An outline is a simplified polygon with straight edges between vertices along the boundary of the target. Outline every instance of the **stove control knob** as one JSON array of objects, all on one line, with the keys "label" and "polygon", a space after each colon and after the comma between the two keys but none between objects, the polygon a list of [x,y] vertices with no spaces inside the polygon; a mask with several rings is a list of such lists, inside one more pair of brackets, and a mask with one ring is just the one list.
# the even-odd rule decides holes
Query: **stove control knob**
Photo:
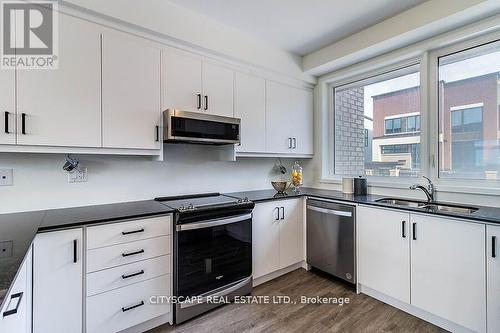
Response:
[{"label": "stove control knob", "polygon": [[241,198],[238,198],[237,203],[239,204],[243,202]]},{"label": "stove control knob", "polygon": [[189,210],[193,210],[194,209],[194,205],[192,203],[188,205],[187,209]]},{"label": "stove control knob", "polygon": [[245,202],[249,202],[249,201],[248,197],[246,197],[242,200]]},{"label": "stove control knob", "polygon": [[179,206],[178,210],[180,211],[184,211],[185,209],[184,205],[180,205],[182,206]]}]

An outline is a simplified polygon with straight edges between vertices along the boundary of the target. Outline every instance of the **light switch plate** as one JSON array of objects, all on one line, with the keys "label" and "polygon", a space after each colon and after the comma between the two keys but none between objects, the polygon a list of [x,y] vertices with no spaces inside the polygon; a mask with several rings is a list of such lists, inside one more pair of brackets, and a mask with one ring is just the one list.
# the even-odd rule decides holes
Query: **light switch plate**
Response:
[{"label": "light switch plate", "polygon": [[0,169],[0,186],[12,186],[13,184],[13,169]]},{"label": "light switch plate", "polygon": [[70,173],[68,173],[68,183],[72,183],[87,182],[88,180],[87,172],[87,168],[85,167],[80,167]]}]

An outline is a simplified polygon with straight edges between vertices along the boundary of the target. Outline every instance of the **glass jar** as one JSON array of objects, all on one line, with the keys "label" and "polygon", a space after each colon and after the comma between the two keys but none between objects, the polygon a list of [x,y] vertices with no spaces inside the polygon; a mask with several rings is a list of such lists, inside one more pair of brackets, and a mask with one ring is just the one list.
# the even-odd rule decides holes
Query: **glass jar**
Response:
[{"label": "glass jar", "polygon": [[299,165],[298,161],[295,161],[294,165],[292,167],[292,173],[291,171],[292,179],[292,183],[295,189],[295,191],[299,191],[301,186],[303,185],[303,170],[301,166]]}]

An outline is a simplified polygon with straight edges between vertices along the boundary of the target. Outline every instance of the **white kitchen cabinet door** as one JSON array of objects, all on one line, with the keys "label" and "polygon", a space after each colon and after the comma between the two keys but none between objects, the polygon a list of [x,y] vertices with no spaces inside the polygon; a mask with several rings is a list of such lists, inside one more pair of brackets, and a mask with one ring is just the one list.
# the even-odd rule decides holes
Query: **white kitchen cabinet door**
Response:
[{"label": "white kitchen cabinet door", "polygon": [[235,76],[234,101],[234,116],[241,119],[241,145],[236,147],[236,152],[262,153],[266,150],[266,127],[265,123],[266,113],[266,84],[264,79],[247,74],[237,72]]},{"label": "white kitchen cabinet door", "polygon": [[411,255],[412,268],[411,273],[411,304],[424,310],[465,327],[476,332],[486,332],[486,308],[485,225],[465,222],[431,216],[412,214],[412,228]]},{"label": "white kitchen cabinet door", "polygon": [[16,144],[16,119],[15,96],[15,70],[1,69],[0,74],[0,144]]},{"label": "white kitchen cabinet door", "polygon": [[33,248],[34,257],[33,262],[33,333],[66,333],[70,332],[75,333],[82,332],[83,299],[82,294],[83,269],[82,262],[83,232],[81,228],[43,233],[36,236]]},{"label": "white kitchen cabinet door", "polygon": [[500,227],[496,226],[487,225],[487,248],[486,254],[487,258],[487,325],[488,333],[495,333],[500,332],[500,247]]},{"label": "white kitchen cabinet door", "polygon": [[32,269],[32,251],[29,250],[20,268],[12,285],[11,289],[5,298],[5,303],[0,312],[0,332],[31,333],[31,291]]},{"label": "white kitchen cabinet door", "polygon": [[290,116],[291,100],[292,96],[290,87],[270,81],[266,81],[266,151],[270,153],[289,154],[293,154],[292,145],[293,127],[294,123]]},{"label": "white kitchen cabinet door", "polygon": [[230,69],[214,63],[205,60],[203,63],[203,70],[202,74],[203,84],[203,110],[208,113],[228,117],[233,117],[234,114],[233,105],[234,71]]},{"label": "white kitchen cabinet door", "polygon": [[291,134],[293,138],[293,153],[298,154],[308,154],[312,155],[314,153],[313,148],[313,95],[312,91],[303,90],[303,89],[292,88],[290,115],[289,116],[293,122]]},{"label": "white kitchen cabinet door", "polygon": [[161,51],[156,45],[141,38],[110,30],[106,30],[103,34],[102,49],[102,103],[103,148],[160,149],[161,144],[160,121],[161,108],[160,101]]},{"label": "white kitchen cabinet door", "polygon": [[164,109],[177,109],[185,111],[201,111],[202,107],[202,58],[194,54],[176,49],[172,48],[166,48],[163,52],[163,63],[164,85],[163,89],[164,95]]},{"label": "white kitchen cabinet door", "polygon": [[302,261],[304,257],[303,223],[304,219],[303,212],[302,199],[292,199],[288,200],[275,201],[281,209],[280,231],[280,237],[279,244],[280,248],[279,252],[280,256],[280,268],[284,268]]},{"label": "white kitchen cabinet door", "polygon": [[17,143],[24,145],[95,147],[101,146],[101,101],[100,97],[101,77],[101,62],[100,31],[97,25],[63,14],[59,14],[59,53],[58,57],[59,65],[58,69],[48,70],[17,70],[17,101],[18,105],[17,136]]},{"label": "white kitchen cabinet door", "polygon": [[252,247],[253,269],[253,277],[254,279],[275,271],[280,268],[280,253],[280,221],[278,216],[279,212],[279,202],[267,202],[256,204],[253,211],[252,232]]},{"label": "white kitchen cabinet door", "polygon": [[357,210],[358,250],[358,259],[359,269],[358,282],[363,285],[404,302],[410,303],[410,270],[409,217],[408,213],[368,207],[359,206]]}]

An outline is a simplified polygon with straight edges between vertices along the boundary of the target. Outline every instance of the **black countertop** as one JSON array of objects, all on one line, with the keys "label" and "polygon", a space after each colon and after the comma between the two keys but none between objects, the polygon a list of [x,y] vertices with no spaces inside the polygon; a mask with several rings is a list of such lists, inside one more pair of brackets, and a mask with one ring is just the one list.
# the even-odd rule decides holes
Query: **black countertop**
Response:
[{"label": "black countertop", "polygon": [[153,200],[140,201],[60,209],[8,214],[0,214],[0,249],[7,249],[0,256],[0,308],[2,307],[4,298],[13,281],[22,262],[34,238],[37,233],[60,229],[66,229],[91,224],[118,221],[130,218],[138,218],[171,213],[173,209]]},{"label": "black countertop", "polygon": [[[470,214],[464,214],[440,211],[435,211],[422,208],[395,205],[377,202],[376,200],[389,197],[387,196],[374,195],[356,196],[352,194],[345,194],[340,191],[310,188],[304,187],[297,193],[292,190],[288,190],[283,194],[279,194],[273,189],[266,190],[248,191],[229,193],[227,195],[238,197],[247,197],[252,201],[257,203],[271,200],[292,198],[304,196],[315,197],[340,201],[344,201],[347,203],[357,203],[405,210],[431,214],[465,219],[485,223],[496,224],[500,224],[500,208],[471,205],[480,209]],[[455,203],[448,203],[451,205],[458,205]]]}]

